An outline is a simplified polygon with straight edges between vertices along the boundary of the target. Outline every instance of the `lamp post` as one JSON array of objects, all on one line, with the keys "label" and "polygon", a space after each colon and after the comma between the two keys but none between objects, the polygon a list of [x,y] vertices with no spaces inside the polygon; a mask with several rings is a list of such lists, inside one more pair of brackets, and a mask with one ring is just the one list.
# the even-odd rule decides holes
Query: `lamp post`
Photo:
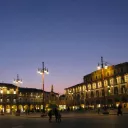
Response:
[{"label": "lamp post", "polygon": [[22,82],[22,79],[20,79],[18,74],[17,73],[17,77],[18,78],[14,79],[13,83],[15,83],[17,87],[16,92],[17,90],[17,102],[16,100],[17,106],[17,111],[18,109],[18,103],[19,91],[19,87]]},{"label": "lamp post", "polygon": [[101,70],[101,76],[102,82],[102,86],[104,89],[104,108],[106,105],[106,99],[105,92],[104,79],[104,69],[107,69],[107,61],[106,63],[103,59],[103,57],[101,57],[101,63],[98,63],[98,65],[97,69],[100,70]]},{"label": "lamp post", "polygon": [[49,74],[48,69],[44,66],[44,62],[42,62],[42,68],[38,68],[37,74],[38,73],[42,75],[42,79],[43,93],[43,113],[45,113],[45,107],[44,94],[45,94],[44,89],[44,76],[45,72],[47,74]]}]

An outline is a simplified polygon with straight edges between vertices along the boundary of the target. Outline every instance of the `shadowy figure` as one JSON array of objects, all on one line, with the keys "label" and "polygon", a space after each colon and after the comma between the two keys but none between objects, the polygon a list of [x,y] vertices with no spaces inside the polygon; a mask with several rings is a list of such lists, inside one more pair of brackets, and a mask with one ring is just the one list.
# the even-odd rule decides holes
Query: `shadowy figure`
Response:
[{"label": "shadowy figure", "polygon": [[57,121],[59,124],[61,121],[61,114],[58,110],[58,114]]},{"label": "shadowy figure", "polygon": [[100,114],[100,108],[98,108],[98,114]]},{"label": "shadowy figure", "polygon": [[54,111],[56,122],[58,122],[58,111],[56,107],[54,110]]},{"label": "shadowy figure", "polygon": [[69,106],[67,109],[68,113],[70,110]]},{"label": "shadowy figure", "polygon": [[122,115],[122,106],[123,105],[119,104],[117,113],[118,117],[120,115]]},{"label": "shadowy figure", "polygon": [[48,113],[49,118],[49,122],[52,122],[52,111],[51,109]]}]

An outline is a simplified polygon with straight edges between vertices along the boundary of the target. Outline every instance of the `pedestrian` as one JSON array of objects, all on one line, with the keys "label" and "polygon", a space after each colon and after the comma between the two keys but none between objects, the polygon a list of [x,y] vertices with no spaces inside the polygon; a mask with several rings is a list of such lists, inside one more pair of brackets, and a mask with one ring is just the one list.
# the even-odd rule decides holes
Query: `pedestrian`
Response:
[{"label": "pedestrian", "polygon": [[98,114],[100,114],[100,108],[98,108]]},{"label": "pedestrian", "polygon": [[122,107],[121,102],[118,107],[117,115],[120,116],[118,115],[123,115],[122,112]]},{"label": "pedestrian", "polygon": [[25,111],[25,112],[27,116],[27,108]]},{"label": "pedestrian", "polygon": [[57,120],[59,124],[61,121],[61,114],[58,110],[58,115]]},{"label": "pedestrian", "polygon": [[56,107],[54,110],[54,111],[56,122],[58,122],[58,111]]},{"label": "pedestrian", "polygon": [[48,113],[49,119],[50,124],[52,121],[52,111],[51,109]]}]

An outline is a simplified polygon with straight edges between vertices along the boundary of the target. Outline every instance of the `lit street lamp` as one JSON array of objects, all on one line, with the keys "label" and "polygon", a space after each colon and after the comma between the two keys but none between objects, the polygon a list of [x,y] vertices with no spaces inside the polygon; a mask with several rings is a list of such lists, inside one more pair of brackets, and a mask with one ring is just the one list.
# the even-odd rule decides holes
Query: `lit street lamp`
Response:
[{"label": "lit street lamp", "polygon": [[104,69],[107,69],[107,62],[103,61],[103,57],[101,57],[101,63],[98,63],[98,65],[97,69],[100,70],[101,70],[102,84],[103,89],[104,87],[104,108],[106,105],[106,99],[105,92],[104,79]]},{"label": "lit street lamp", "polygon": [[19,91],[19,87],[22,82],[22,79],[20,79],[18,74],[17,73],[17,77],[18,78],[14,79],[13,83],[15,83],[17,87],[16,91],[17,93],[17,103],[16,101],[17,105],[17,111],[18,109],[18,103]]},{"label": "lit street lamp", "polygon": [[43,113],[45,113],[45,104],[44,97],[45,99],[44,94],[45,94],[44,89],[44,76],[45,72],[47,74],[49,74],[48,69],[47,70],[45,66],[44,68],[44,62],[42,62],[42,68],[40,69],[39,67],[37,73],[41,74],[42,76],[43,90]]}]

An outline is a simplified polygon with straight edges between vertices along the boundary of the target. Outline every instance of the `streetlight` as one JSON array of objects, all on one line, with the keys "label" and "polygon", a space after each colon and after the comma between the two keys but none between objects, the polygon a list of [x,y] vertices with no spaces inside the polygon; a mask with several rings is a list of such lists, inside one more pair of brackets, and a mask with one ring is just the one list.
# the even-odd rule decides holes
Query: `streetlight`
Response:
[{"label": "streetlight", "polygon": [[98,65],[97,69],[100,70],[101,70],[102,84],[103,89],[104,87],[104,106],[106,106],[106,101],[105,92],[104,79],[104,69],[107,69],[107,62],[103,61],[103,57],[101,57],[101,63],[98,63]]},{"label": "streetlight", "polygon": [[45,107],[44,94],[45,93],[44,90],[44,76],[45,72],[47,74],[49,74],[48,70],[45,66],[44,68],[44,62],[42,62],[42,68],[38,68],[37,74],[38,73],[42,75],[42,76],[43,90],[43,113],[45,113]]},{"label": "streetlight", "polygon": [[13,83],[15,83],[17,87],[16,92],[17,90],[17,111],[18,109],[18,102],[19,90],[19,86],[22,82],[23,84],[22,79],[20,79],[18,74],[17,73],[17,77],[18,78],[14,79]]}]

